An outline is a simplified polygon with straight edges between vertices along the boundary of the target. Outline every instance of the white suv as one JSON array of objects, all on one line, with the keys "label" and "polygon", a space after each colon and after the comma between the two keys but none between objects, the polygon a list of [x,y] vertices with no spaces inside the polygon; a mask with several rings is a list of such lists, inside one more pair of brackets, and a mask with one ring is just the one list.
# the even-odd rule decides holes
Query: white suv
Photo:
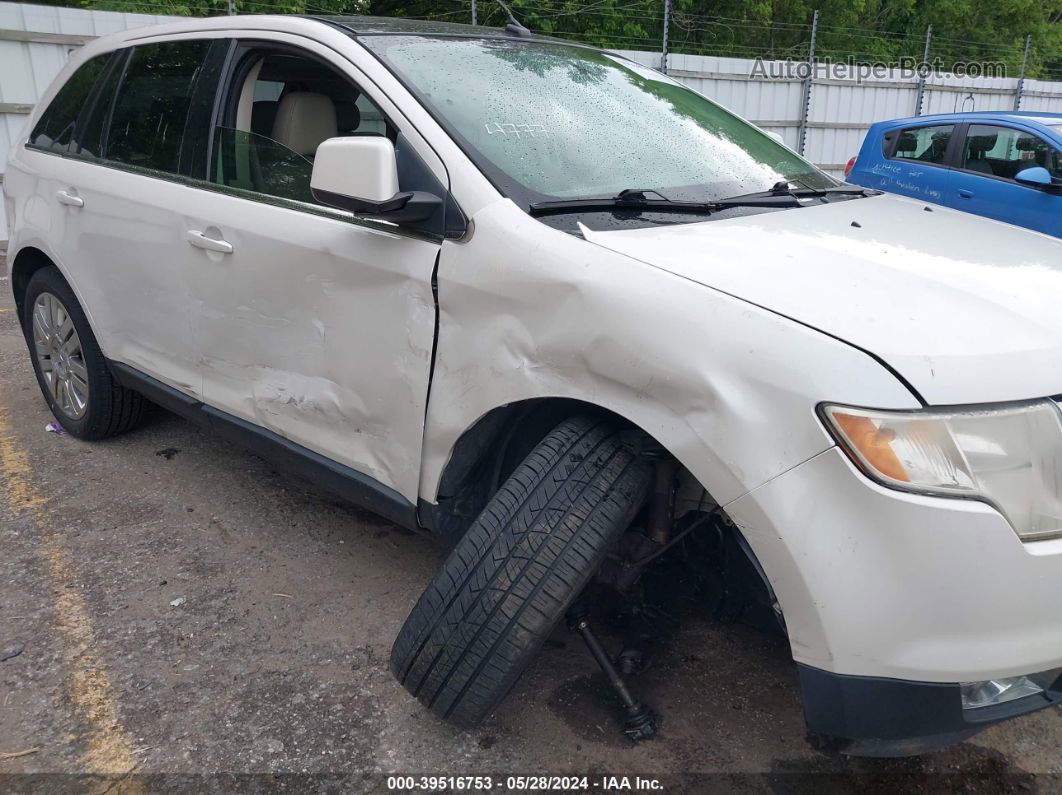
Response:
[{"label": "white suv", "polygon": [[[98,439],[136,425],[146,398],[245,442],[399,524],[433,532],[454,550],[401,629],[391,657],[395,676],[433,712],[467,726],[494,709],[565,612],[607,670],[613,668],[586,619],[603,588],[655,599],[650,615],[679,611],[645,582],[655,567],[700,567],[699,593],[733,618],[764,611],[789,636],[812,732],[853,753],[911,753],[958,740],[996,721],[1062,701],[1062,421],[1062,241],[907,199],[842,185],[727,110],[654,71],[593,48],[532,36],[515,23],[504,31],[394,20],[249,16],[196,20],[101,38],[78,52],[42,101],[12,153],[5,183],[10,278],[37,376],[53,414],[77,438]],[[615,676],[632,737],[652,733],[651,717]]]}]

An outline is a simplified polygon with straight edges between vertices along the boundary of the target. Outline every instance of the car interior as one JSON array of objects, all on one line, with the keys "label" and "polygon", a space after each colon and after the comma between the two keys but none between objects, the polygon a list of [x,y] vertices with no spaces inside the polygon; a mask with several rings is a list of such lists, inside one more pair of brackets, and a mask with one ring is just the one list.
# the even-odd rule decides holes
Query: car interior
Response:
[{"label": "car interior", "polygon": [[271,138],[311,157],[320,136],[329,137],[353,135],[388,135],[387,127],[381,113],[346,79],[326,66],[310,59],[286,54],[269,54],[262,58],[247,77],[241,96],[241,107],[249,99],[251,103],[250,132]]},{"label": "car interior", "polygon": [[995,128],[996,132],[968,134],[965,144],[963,169],[1006,179],[1014,179],[1016,175],[1027,168],[1039,166],[1047,169],[1055,179],[1062,178],[1062,165],[1058,151],[1037,136],[1010,128]]},{"label": "car interior", "polygon": [[234,127],[219,127],[216,132],[214,174],[215,182],[237,188],[313,203],[309,187],[313,159],[319,145],[327,139],[342,136],[385,136],[395,141],[396,132],[376,106],[347,79],[329,67],[313,59],[283,52],[264,52],[253,55],[237,99]]},{"label": "car interior", "polygon": [[[1038,136],[1012,128],[981,126],[970,126],[962,148],[962,166],[964,170],[1011,180],[1024,169],[1035,166],[1045,167],[1055,180],[1062,180],[1062,153]],[[898,135],[892,157],[898,159],[940,164],[944,164],[949,141],[954,128],[925,127],[903,130]]]},{"label": "car interior", "polygon": [[1023,134],[1016,142],[1016,149],[1021,152],[1029,153],[1025,160],[1030,160],[1036,165],[1046,168],[1055,180],[1062,179],[1062,154],[1057,150],[1038,137]]},{"label": "car interior", "polygon": [[[945,129],[937,128],[923,128],[919,130],[905,130],[901,132],[897,141],[894,157],[902,159],[910,159],[919,161],[939,164],[943,164],[953,128],[949,127]],[[929,130],[935,130],[929,135],[924,134]]]},{"label": "car interior", "polygon": [[989,134],[987,135],[968,135],[965,142],[966,148],[963,166],[966,170],[997,176],[1001,176],[990,162],[987,153],[996,148],[998,138],[998,134]]}]

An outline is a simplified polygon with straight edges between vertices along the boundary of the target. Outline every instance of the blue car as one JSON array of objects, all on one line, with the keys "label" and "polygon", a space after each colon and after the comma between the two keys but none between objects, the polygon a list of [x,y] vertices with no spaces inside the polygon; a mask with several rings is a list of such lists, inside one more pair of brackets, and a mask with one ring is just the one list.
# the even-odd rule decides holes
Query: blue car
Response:
[{"label": "blue car", "polygon": [[934,115],[879,122],[869,129],[859,154],[850,161],[844,171],[849,182],[911,197],[1006,222],[1062,238],[1062,114],[1027,112],[988,111]]}]

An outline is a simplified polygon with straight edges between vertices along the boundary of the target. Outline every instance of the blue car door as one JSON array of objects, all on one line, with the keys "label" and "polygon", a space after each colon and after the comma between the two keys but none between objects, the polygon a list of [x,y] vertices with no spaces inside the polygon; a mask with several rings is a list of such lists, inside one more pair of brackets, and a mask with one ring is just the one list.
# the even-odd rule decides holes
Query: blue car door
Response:
[{"label": "blue car door", "polygon": [[1062,192],[1042,189],[1017,182],[1014,177],[1023,170],[1035,166],[1045,167],[1057,178],[1062,177],[1062,157],[1054,146],[1030,131],[1002,124],[970,124],[967,129],[946,202],[950,207],[1031,229],[1062,238]]},{"label": "blue car door", "polygon": [[872,168],[872,177],[866,180],[860,179],[859,184],[935,203],[944,204],[951,178],[951,170],[948,165],[949,157],[953,150],[956,124],[939,124],[915,126],[887,132],[883,144],[884,159]]}]

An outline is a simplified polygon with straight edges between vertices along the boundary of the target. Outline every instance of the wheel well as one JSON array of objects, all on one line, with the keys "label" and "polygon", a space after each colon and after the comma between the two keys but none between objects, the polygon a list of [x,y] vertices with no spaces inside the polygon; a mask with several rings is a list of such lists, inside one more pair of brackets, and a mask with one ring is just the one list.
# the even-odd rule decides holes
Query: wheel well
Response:
[{"label": "wheel well", "polygon": [[11,274],[12,290],[16,305],[16,309],[20,324],[22,323],[24,297],[30,280],[34,273],[43,268],[54,265],[53,261],[39,249],[28,247],[20,251],[13,262]]},{"label": "wheel well", "polygon": [[[652,459],[673,458],[670,452],[649,434],[622,416],[594,404],[571,399],[541,398],[518,402],[494,409],[481,418],[459,438],[441,476],[436,505],[420,504],[420,520],[449,549],[459,540],[498,488],[541,439],[566,417],[587,412],[611,417],[634,432],[636,441]],[[724,591],[743,605],[755,604],[777,608],[778,602],[769,579],[741,531],[726,517],[728,555],[732,563],[725,566]],[[672,521],[717,512],[726,518],[725,512],[703,484],[687,469],[680,464],[672,470],[673,486],[671,512]],[[776,616],[785,631],[779,608]]]},{"label": "wheel well", "polygon": [[601,408],[574,400],[545,398],[522,401],[497,408],[487,413],[459,438],[440,479],[439,498],[453,495],[459,491],[462,483],[485,463],[491,468],[505,468],[505,459],[516,453],[507,454],[507,450],[513,446],[533,445],[564,418],[580,411],[604,412]]},{"label": "wheel well", "polygon": [[441,476],[435,505],[421,504],[422,522],[448,546],[461,536],[499,487],[541,439],[564,419],[578,413],[589,413],[612,418],[619,424],[630,428],[637,443],[655,454],[669,454],[656,440],[622,416],[596,405],[579,400],[560,398],[537,398],[514,403],[494,409],[482,417],[459,438]]},{"label": "wheel well", "polygon": [[522,401],[495,408],[482,417],[459,438],[440,478],[436,504],[421,503],[421,522],[449,548],[460,538],[499,486],[542,438],[565,418],[581,412],[611,415],[629,425],[625,420],[600,407],[577,400],[554,398],[541,398]]}]

